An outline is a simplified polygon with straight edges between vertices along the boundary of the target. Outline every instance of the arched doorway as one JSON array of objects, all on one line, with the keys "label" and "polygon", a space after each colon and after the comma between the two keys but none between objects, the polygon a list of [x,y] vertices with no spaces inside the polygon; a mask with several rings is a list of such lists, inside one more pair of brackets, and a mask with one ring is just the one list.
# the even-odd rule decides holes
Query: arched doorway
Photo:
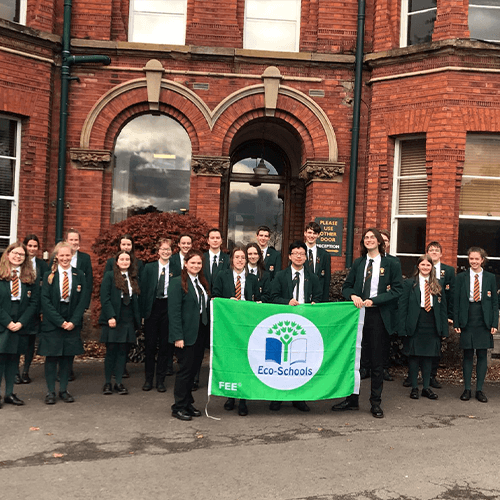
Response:
[{"label": "arched doorway", "polygon": [[[286,250],[290,241],[302,236],[304,213],[304,186],[298,175],[301,159],[302,142],[295,130],[283,121],[272,118],[262,118],[249,123],[240,129],[233,139],[230,151],[231,167],[224,184],[224,218],[229,250],[236,244],[246,244],[255,240],[256,229],[261,225],[267,225],[272,231],[271,244],[278,250],[285,249],[283,262],[287,263]],[[262,166],[266,167],[268,173],[256,174]]]}]

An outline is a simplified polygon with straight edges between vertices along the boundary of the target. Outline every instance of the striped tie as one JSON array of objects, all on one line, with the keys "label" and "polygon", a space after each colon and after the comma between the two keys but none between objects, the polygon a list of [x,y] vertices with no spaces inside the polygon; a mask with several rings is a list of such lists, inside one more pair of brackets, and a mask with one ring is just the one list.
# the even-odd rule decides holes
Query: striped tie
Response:
[{"label": "striped tie", "polygon": [[64,271],[63,274],[64,275],[63,279],[62,294],[62,298],[63,300],[67,300],[69,297],[69,280],[67,271]]},{"label": "striped tie", "polygon": [[479,302],[480,300],[480,286],[479,281],[478,274],[475,274],[474,288],[473,293],[473,298],[474,302]]},{"label": "striped tie", "polygon": [[17,270],[13,270],[12,273],[12,282],[11,293],[13,297],[18,297],[19,295],[19,278],[17,274]]},{"label": "striped tie", "polygon": [[432,307],[431,304],[431,299],[430,288],[428,280],[425,280],[425,306],[424,308],[426,312],[430,312]]},{"label": "striped tie", "polygon": [[237,300],[241,300],[241,278],[238,274],[237,279],[237,281],[235,287],[235,296]]}]

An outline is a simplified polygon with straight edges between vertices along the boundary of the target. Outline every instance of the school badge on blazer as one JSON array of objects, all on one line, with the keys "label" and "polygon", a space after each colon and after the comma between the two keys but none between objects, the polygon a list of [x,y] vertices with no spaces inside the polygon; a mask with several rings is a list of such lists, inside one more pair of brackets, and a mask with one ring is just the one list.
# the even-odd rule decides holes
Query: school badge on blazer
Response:
[{"label": "school badge on blazer", "polygon": [[324,268],[321,272],[321,277],[324,277],[325,276],[325,272]]},{"label": "school badge on blazer", "polygon": [[441,278],[444,278],[445,276],[445,270],[441,270]]},{"label": "school badge on blazer", "polygon": [[380,276],[384,276],[385,274],[385,268],[381,267],[380,270]]},{"label": "school badge on blazer", "polygon": [[270,266],[269,269],[269,271],[274,271],[274,266]]},{"label": "school badge on blazer", "polygon": [[30,298],[31,298],[31,290],[28,290],[27,293],[27,297]]},{"label": "school badge on blazer", "polygon": [[492,295],[491,291],[488,290],[487,293],[487,295],[490,299]]},{"label": "school badge on blazer", "polygon": [[75,291],[80,292],[81,292],[81,285],[77,285],[77,290]]},{"label": "school badge on blazer", "polygon": [[451,285],[447,284],[446,283],[445,290],[450,290],[450,286]]}]

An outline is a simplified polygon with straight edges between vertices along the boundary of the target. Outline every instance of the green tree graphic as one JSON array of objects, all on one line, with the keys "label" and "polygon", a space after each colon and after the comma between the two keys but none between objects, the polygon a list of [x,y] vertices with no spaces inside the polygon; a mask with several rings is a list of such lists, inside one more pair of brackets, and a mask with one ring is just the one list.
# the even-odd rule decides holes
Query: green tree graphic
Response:
[{"label": "green tree graphic", "polygon": [[289,321],[282,321],[273,325],[268,331],[268,335],[277,335],[284,346],[283,361],[286,362],[288,361],[289,351],[289,346],[295,337],[306,334],[305,330],[302,326],[295,322]]}]

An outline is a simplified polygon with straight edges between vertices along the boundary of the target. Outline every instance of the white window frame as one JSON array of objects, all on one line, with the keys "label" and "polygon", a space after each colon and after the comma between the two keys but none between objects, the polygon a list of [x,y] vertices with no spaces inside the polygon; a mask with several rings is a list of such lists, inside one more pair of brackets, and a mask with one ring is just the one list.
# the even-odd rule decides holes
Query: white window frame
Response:
[{"label": "white window frame", "polygon": [[0,200],[7,200],[11,201],[10,234],[8,235],[0,235],[0,242],[3,242],[8,239],[10,244],[17,241],[17,231],[19,202],[19,182],[20,174],[21,152],[21,121],[10,116],[6,115],[0,115],[0,119],[4,119],[17,122],[16,133],[16,146],[15,156],[0,155],[1,159],[15,160],[14,183],[13,196],[0,196]]},{"label": "white window frame", "polygon": [[[13,0],[14,5],[15,4],[19,4],[19,20],[17,23],[22,25],[26,25],[27,2],[27,0]],[[5,19],[11,22],[17,22],[10,19]]]},{"label": "white window frame", "polygon": [[[299,52],[300,46],[300,34],[301,12],[301,0],[296,0],[296,14],[295,21],[286,20],[280,19],[275,19],[259,18],[263,21],[279,21],[283,23],[291,24],[294,23],[295,25],[295,44],[294,48],[291,52]],[[248,20],[254,20],[260,19],[254,17],[250,18],[248,17],[247,12],[249,8],[249,0],[246,0],[245,3],[244,20],[243,41],[243,48],[250,50],[267,50],[272,51],[277,49],[272,47],[268,48],[259,48],[250,46],[247,35],[248,31],[246,28]],[[269,0],[270,2],[273,0]]]},{"label": "white window frame", "polygon": [[412,140],[426,140],[425,136],[419,135],[417,136],[411,136],[396,139],[395,144],[395,148],[393,178],[393,191],[391,213],[391,233],[389,254],[404,257],[418,257],[422,254],[420,252],[412,253],[408,253],[398,252],[397,246],[398,236],[398,221],[402,219],[427,219],[427,213],[424,215],[413,215],[399,214],[400,192],[400,182],[402,179],[407,180],[427,180],[427,174],[411,175],[401,176],[401,151],[403,143]]},{"label": "white window frame", "polygon": [[410,13],[408,10],[408,6],[409,0],[402,0],[401,5],[401,16],[400,39],[400,47],[408,47],[408,20],[409,16],[417,14],[433,11],[437,11],[437,7],[426,9]]},{"label": "white window frame", "polygon": [[[476,9],[483,9],[488,10],[495,9],[500,10],[500,5],[477,5],[475,4],[471,5],[470,0],[469,1],[469,14],[471,8]],[[499,42],[500,40],[500,34],[498,39],[493,39],[493,40],[482,38],[473,37],[471,32],[471,38],[491,42]],[[469,28],[470,30],[470,26],[469,24]]]},{"label": "white window frame", "polygon": [[[129,19],[128,38],[129,42],[134,42],[134,24],[135,4],[135,0],[130,0],[129,15]],[[182,40],[179,40],[179,43],[169,43],[166,45],[185,45],[187,22],[187,0],[183,0],[183,11],[182,15],[184,20],[184,30]],[[152,12],[151,15],[159,16],[162,13]],[[163,43],[153,40],[150,43],[162,44]],[[165,12],[165,14],[171,15],[171,13]],[[140,11],[140,13],[145,13],[145,11]],[[168,3],[168,0],[165,0],[165,3]],[[141,43],[140,41],[136,43]]]}]

